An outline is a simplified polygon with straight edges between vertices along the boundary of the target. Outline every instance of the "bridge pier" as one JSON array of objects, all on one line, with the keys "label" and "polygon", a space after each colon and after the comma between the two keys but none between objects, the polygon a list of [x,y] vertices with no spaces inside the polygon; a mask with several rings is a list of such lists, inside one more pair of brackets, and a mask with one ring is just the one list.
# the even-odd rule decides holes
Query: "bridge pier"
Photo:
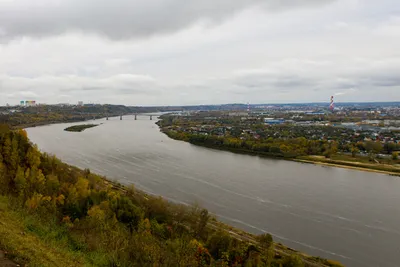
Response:
[{"label": "bridge pier", "polygon": [[108,116],[107,115],[106,120],[109,120]]},{"label": "bridge pier", "polygon": [[120,120],[122,120],[122,115],[120,115]]},{"label": "bridge pier", "polygon": [[137,120],[137,114],[135,114],[134,120]]},{"label": "bridge pier", "polygon": [[150,115],[150,120],[152,120],[152,115]]}]

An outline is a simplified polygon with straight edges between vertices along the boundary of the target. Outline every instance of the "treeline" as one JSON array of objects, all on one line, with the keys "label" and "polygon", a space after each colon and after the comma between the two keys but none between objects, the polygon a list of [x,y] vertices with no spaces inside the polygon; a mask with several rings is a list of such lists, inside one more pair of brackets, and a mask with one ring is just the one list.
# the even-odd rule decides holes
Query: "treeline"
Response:
[{"label": "treeline", "polygon": [[195,144],[224,149],[261,154],[277,157],[293,158],[304,155],[322,155],[329,157],[333,154],[337,153],[337,143],[334,141],[329,142],[324,140],[308,140],[303,137],[283,140],[271,138],[260,140],[243,140],[237,137],[221,136],[212,135],[192,134],[184,132],[166,131],[165,133],[172,138],[189,142]]},{"label": "treeline", "polygon": [[7,115],[0,115],[0,123],[8,124],[13,127],[23,127],[38,126],[47,124],[52,123],[71,122],[75,122],[93,119],[93,115],[87,114],[68,114],[56,112],[52,112],[48,113],[18,113]]},{"label": "treeline", "polygon": [[165,133],[172,138],[189,142],[194,144],[221,149],[233,150],[239,152],[246,152],[276,157],[293,158],[310,155],[321,155],[329,158],[339,152],[344,152],[351,153],[355,158],[360,152],[367,153],[372,161],[378,154],[383,153],[391,154],[392,160],[398,160],[400,148],[400,144],[392,143],[387,143],[383,144],[378,141],[339,142],[335,140],[315,140],[304,137],[288,138],[274,138],[270,137],[266,138],[249,138],[245,139],[238,136],[234,136],[230,135],[226,136],[198,134],[194,134],[182,131],[170,130],[165,130]]},{"label": "treeline", "polygon": [[227,232],[212,226],[213,217],[204,209],[168,203],[161,198],[152,197],[132,188],[120,188],[88,170],[83,171],[65,164],[53,156],[40,153],[37,147],[30,143],[24,130],[11,131],[7,125],[0,125],[0,194],[8,197],[11,207],[16,211],[35,216],[37,222],[26,229],[47,240],[58,240],[57,242],[75,253],[85,256],[86,261],[78,265],[109,266],[304,266],[303,262],[296,254],[283,256],[275,251],[272,237],[267,234],[260,236],[256,245],[233,238]]},{"label": "treeline", "polygon": [[[109,116],[118,116],[122,114],[127,114],[131,112],[130,108],[124,106],[114,105],[104,105],[82,106],[64,106],[44,105],[46,106],[22,107],[16,107],[11,113],[0,115],[0,123],[7,124],[14,127],[25,127],[42,125],[51,123],[70,122],[74,122],[94,119]],[[3,113],[12,108],[5,109],[3,106]]]}]

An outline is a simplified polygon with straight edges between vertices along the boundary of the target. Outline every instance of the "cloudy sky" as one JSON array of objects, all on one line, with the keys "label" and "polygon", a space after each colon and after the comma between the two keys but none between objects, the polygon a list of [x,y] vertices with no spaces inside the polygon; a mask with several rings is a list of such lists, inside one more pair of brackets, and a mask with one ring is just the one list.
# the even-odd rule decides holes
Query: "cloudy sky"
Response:
[{"label": "cloudy sky", "polygon": [[400,0],[140,0],[0,0],[0,105],[17,103],[21,100],[35,100],[41,103],[75,103],[80,100],[85,102],[136,105],[180,105],[197,104],[248,103],[328,102],[331,95],[336,95],[336,101],[400,101]]}]

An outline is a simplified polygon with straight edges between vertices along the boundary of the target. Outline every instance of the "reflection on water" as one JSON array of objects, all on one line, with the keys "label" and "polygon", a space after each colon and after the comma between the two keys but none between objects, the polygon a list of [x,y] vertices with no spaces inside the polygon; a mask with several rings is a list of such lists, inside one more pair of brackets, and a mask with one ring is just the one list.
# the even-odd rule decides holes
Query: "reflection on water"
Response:
[{"label": "reflection on water", "polygon": [[400,178],[386,175],[261,158],[198,147],[179,141],[172,140],[158,131],[157,125],[146,117],[139,117],[136,122],[133,117],[124,117],[121,122],[118,117],[100,121],[104,124],[80,133],[66,132],[62,130],[71,124],[60,124],[27,129],[29,136],[42,150],[56,155],[64,161],[82,168],[89,168],[93,171],[124,183],[134,183],[136,187],[153,194],[161,195],[170,200],[185,203],[198,203],[218,215],[220,219],[230,224],[254,233],[271,232],[276,239],[291,247],[311,254],[338,260],[349,266],[398,266],[400,259]]}]

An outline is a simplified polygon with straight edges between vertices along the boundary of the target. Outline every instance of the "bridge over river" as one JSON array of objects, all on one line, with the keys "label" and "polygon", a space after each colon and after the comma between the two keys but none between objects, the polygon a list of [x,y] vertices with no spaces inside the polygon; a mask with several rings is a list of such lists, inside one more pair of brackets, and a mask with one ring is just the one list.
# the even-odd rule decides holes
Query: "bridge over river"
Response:
[{"label": "bridge over river", "polygon": [[[153,117],[157,117],[161,115],[159,114],[142,113],[131,113],[129,114],[123,114],[119,115],[119,119],[122,120],[123,120],[124,115],[125,116],[130,116],[134,117],[134,121],[135,119],[136,121],[138,116],[143,117],[149,117],[150,121],[151,119],[152,121]],[[111,118],[115,118],[117,117],[112,117],[106,116],[106,120],[109,120]]]}]

